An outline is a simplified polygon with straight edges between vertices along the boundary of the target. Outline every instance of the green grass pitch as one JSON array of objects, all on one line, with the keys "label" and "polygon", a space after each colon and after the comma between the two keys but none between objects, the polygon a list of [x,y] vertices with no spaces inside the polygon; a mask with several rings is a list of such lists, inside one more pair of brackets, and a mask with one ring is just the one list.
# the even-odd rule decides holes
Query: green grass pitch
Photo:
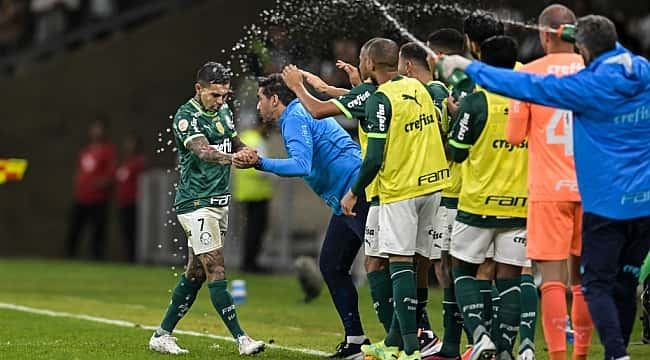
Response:
[{"label": "green grass pitch", "polygon": [[[29,313],[0,307],[0,359],[163,359],[172,357],[150,352],[146,346],[152,331],[142,327],[158,325],[169,301],[170,291],[177,281],[180,269],[173,270],[168,267],[155,267],[56,261],[12,260],[0,260],[0,272],[6,276],[0,288],[0,303],[17,305],[60,313],[79,314],[134,323],[130,328],[75,318]],[[325,293],[313,303],[306,305],[299,302],[301,294],[296,280],[289,276],[258,276],[229,273],[228,279],[241,278],[247,280],[248,302],[238,307],[238,316],[243,327],[252,337],[281,346],[330,352],[343,337],[342,330],[329,296]],[[181,320],[178,329],[205,334],[228,336],[227,331],[210,304],[207,290],[203,289],[188,316]],[[209,337],[178,334],[179,344],[191,351],[182,359],[238,359],[235,343]],[[373,341],[381,338],[382,331],[373,312],[367,287],[361,287],[359,300],[362,319],[367,333]],[[323,357],[271,347],[257,357],[261,359],[315,359]],[[428,313],[437,333],[441,334],[441,291],[431,289]],[[650,346],[630,345],[632,359],[650,358]],[[539,320],[536,341],[538,359],[547,359]],[[594,336],[590,359],[601,359],[603,355],[598,339]],[[640,342],[640,326],[637,322],[632,342]]]}]

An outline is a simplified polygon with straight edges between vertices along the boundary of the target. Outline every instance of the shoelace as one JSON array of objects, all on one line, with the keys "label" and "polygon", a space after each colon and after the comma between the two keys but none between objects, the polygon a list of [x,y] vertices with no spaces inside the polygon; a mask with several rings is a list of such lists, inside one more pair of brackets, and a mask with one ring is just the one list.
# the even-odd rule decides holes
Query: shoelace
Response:
[{"label": "shoelace", "polygon": [[348,345],[347,342],[342,342],[338,344],[336,350],[337,352],[341,352],[342,350],[347,349]]}]

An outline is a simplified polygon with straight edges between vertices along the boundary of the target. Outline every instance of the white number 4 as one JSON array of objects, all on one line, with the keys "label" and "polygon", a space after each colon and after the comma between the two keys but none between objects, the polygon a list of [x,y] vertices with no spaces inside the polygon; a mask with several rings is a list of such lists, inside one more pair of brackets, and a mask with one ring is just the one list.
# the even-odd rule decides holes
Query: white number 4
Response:
[{"label": "white number 4", "polygon": [[[557,109],[554,113],[546,129],[547,141],[548,144],[564,144],[564,154],[568,156],[573,156],[573,113],[569,111]],[[562,123],[562,127],[563,133],[558,135],[556,132],[560,123]]]}]

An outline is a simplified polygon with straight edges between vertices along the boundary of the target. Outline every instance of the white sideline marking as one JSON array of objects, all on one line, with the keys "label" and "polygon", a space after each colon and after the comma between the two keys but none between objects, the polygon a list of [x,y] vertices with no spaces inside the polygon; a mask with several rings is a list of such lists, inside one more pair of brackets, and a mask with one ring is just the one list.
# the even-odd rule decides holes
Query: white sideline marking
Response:
[{"label": "white sideline marking", "polygon": [[[99,317],[83,314],[78,314],[33,308],[15,304],[0,302],[0,309],[5,309],[19,311],[34,314],[56,317],[70,318],[123,327],[140,328],[153,331],[157,329],[157,326],[148,326],[122,320],[117,320]],[[319,356],[326,356],[330,354],[321,351],[302,348],[296,348],[272,344],[266,344],[267,348],[284,350]],[[236,341],[230,337],[192,331],[178,330],[174,330],[174,334],[178,334],[215,339],[232,342]]]}]

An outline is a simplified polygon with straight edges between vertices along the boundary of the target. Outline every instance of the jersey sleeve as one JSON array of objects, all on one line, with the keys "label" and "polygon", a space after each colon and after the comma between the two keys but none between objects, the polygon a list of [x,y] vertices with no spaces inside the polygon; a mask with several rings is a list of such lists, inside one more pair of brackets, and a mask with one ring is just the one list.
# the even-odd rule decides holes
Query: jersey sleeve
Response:
[{"label": "jersey sleeve", "polygon": [[283,123],[282,135],[284,139],[287,152],[288,158],[284,159],[274,159],[262,158],[261,169],[264,171],[270,172],[283,177],[301,177],[308,176],[311,172],[313,152],[313,137],[309,120],[306,116],[299,114],[288,116]]},{"label": "jersey sleeve", "polygon": [[361,118],[365,116],[365,104],[370,95],[375,91],[375,87],[370,84],[363,83],[354,87],[347,93],[329,100],[331,102],[341,111],[341,113],[349,119],[357,118]]},{"label": "jersey sleeve", "polygon": [[475,93],[465,97],[461,103],[456,118],[453,122],[453,126],[450,133],[449,140],[449,144],[456,149],[469,149],[478,139],[482,131],[485,124],[484,113],[481,109],[481,103],[485,108],[485,96],[481,93]]},{"label": "jersey sleeve", "polygon": [[385,139],[387,135],[390,124],[392,113],[390,102],[386,96],[379,92],[375,92],[367,101],[365,114],[367,121],[367,132],[369,138],[378,138]]},{"label": "jersey sleeve", "polygon": [[526,137],[527,137],[530,125],[530,114],[531,104],[517,100],[512,99],[509,106],[508,121],[506,127],[506,138],[509,143],[517,145],[523,142]]},{"label": "jersey sleeve", "polygon": [[174,118],[173,125],[173,130],[175,135],[186,148],[190,140],[202,136],[206,136],[201,130],[198,124],[198,120],[192,117],[191,113],[187,111],[178,111]]}]

